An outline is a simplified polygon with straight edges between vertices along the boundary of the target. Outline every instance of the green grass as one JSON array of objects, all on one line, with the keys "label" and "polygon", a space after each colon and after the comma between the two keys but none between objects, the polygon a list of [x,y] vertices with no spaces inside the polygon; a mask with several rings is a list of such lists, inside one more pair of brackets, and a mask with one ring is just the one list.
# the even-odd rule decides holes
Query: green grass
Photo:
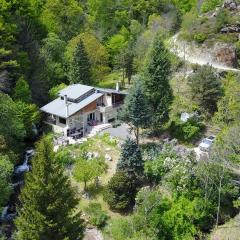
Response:
[{"label": "green grass", "polygon": [[79,202],[78,209],[85,213],[84,210],[88,207],[90,203],[97,203],[101,204],[102,210],[106,212],[110,219],[113,219],[123,217],[118,213],[111,211],[106,203],[103,199],[103,195],[104,189],[106,185],[115,172],[117,162],[120,154],[120,150],[117,144],[116,139],[111,139],[107,133],[103,135],[98,135],[93,138],[87,139],[89,140],[83,143],[84,144],[66,146],[66,148],[72,152],[76,157],[80,155],[83,151],[94,152],[98,152],[99,156],[104,158],[106,153],[112,157],[112,161],[107,161],[108,168],[106,173],[99,177],[100,185],[97,189],[95,186],[94,181],[87,183],[88,191],[91,197],[88,199],[82,198],[83,187],[83,183],[79,183],[72,177],[70,178],[72,185],[76,190],[77,193],[80,200]]},{"label": "green grass", "polygon": [[117,82],[121,82],[122,80],[122,72],[120,71],[114,71],[108,75],[104,78],[105,79],[97,83],[97,86],[103,88],[115,88]]}]

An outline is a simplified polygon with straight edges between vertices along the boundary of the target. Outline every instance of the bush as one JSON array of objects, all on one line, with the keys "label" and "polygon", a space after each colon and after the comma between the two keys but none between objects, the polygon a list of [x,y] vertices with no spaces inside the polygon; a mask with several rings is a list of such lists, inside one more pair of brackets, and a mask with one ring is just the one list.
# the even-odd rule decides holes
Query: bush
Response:
[{"label": "bush", "polygon": [[196,33],[194,36],[194,40],[198,43],[203,43],[207,38],[206,34],[202,33]]},{"label": "bush", "polygon": [[65,166],[68,165],[70,165],[74,163],[74,160],[72,156],[71,157],[71,152],[68,150],[63,148],[59,150],[56,154],[56,158],[59,163]]},{"label": "bush", "polygon": [[106,190],[104,194],[104,199],[109,205],[111,209],[119,211],[125,211],[131,208],[134,204],[135,200],[135,196],[137,192],[137,187],[141,185],[137,179],[133,176],[129,176],[128,174],[121,172],[117,172],[110,180],[106,188]]},{"label": "bush", "polygon": [[220,11],[218,15],[216,17],[216,24],[215,24],[217,32],[225,25],[229,23],[231,18],[229,14],[228,10],[224,9],[225,10]]},{"label": "bush", "polygon": [[101,205],[98,203],[90,203],[88,207],[85,208],[85,211],[89,217],[89,222],[93,225],[99,228],[100,228],[104,227],[108,218],[108,217],[105,211],[103,211]]},{"label": "bush", "polygon": [[204,127],[203,124],[199,123],[195,120],[194,119],[190,119],[186,122],[182,122],[182,121],[177,119],[171,122],[170,129],[172,135],[179,140],[186,142],[188,142],[197,138]]},{"label": "bush", "polygon": [[205,13],[209,11],[214,10],[219,4],[220,6],[223,1],[224,0],[205,0],[202,5],[201,10],[204,14]]}]

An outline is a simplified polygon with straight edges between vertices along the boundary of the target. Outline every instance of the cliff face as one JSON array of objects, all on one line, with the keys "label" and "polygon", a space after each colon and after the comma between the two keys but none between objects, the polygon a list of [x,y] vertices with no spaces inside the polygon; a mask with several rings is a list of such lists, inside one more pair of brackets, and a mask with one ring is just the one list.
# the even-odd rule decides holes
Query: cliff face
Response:
[{"label": "cliff face", "polygon": [[179,34],[175,34],[170,41],[170,46],[169,50],[175,54],[182,59],[187,61],[193,64],[206,65],[208,64],[213,66],[215,68],[222,70],[240,71],[240,69],[237,69],[237,63],[236,48],[231,44],[222,43],[218,42],[214,44],[214,45],[210,47],[205,44],[200,45],[193,42],[189,42],[179,39]]},{"label": "cliff face", "polygon": [[236,49],[233,45],[230,44],[216,43],[213,50],[213,59],[218,63],[224,66],[231,67],[232,67],[236,68],[238,64],[237,60]]}]

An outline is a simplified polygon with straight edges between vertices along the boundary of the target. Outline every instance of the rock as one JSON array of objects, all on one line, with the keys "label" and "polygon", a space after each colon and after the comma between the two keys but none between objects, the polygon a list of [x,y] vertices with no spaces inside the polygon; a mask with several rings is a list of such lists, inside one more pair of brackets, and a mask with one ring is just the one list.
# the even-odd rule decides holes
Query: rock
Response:
[{"label": "rock", "polygon": [[222,33],[240,33],[240,24],[236,24],[234,25],[228,25],[224,27],[219,31]]},{"label": "rock", "polygon": [[108,154],[105,154],[105,160],[110,161],[112,161],[112,157]]},{"label": "rock", "polygon": [[237,9],[238,5],[236,1],[234,0],[225,0],[223,4],[223,8],[226,8],[232,11]]},{"label": "rock", "polygon": [[87,154],[86,155],[88,159],[92,159],[94,156],[95,155],[91,152],[87,152]]},{"label": "rock", "polygon": [[215,60],[221,64],[225,65],[226,66],[235,67],[237,66],[237,62],[236,49],[233,45],[219,43],[215,45]]}]

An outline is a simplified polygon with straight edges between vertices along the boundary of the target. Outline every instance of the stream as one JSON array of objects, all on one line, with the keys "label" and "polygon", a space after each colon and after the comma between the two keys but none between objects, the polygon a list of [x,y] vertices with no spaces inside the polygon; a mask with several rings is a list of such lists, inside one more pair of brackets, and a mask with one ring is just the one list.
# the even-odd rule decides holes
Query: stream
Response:
[{"label": "stream", "polygon": [[13,221],[17,214],[16,210],[16,206],[18,203],[18,198],[20,191],[20,190],[24,183],[24,173],[29,171],[31,168],[31,160],[34,155],[34,149],[29,149],[24,152],[23,160],[22,163],[15,166],[12,178],[12,184],[11,184],[13,191],[6,206],[4,207],[2,212],[0,216],[0,223],[3,227],[3,234],[7,239],[11,239],[12,234],[14,229],[14,225]]}]

